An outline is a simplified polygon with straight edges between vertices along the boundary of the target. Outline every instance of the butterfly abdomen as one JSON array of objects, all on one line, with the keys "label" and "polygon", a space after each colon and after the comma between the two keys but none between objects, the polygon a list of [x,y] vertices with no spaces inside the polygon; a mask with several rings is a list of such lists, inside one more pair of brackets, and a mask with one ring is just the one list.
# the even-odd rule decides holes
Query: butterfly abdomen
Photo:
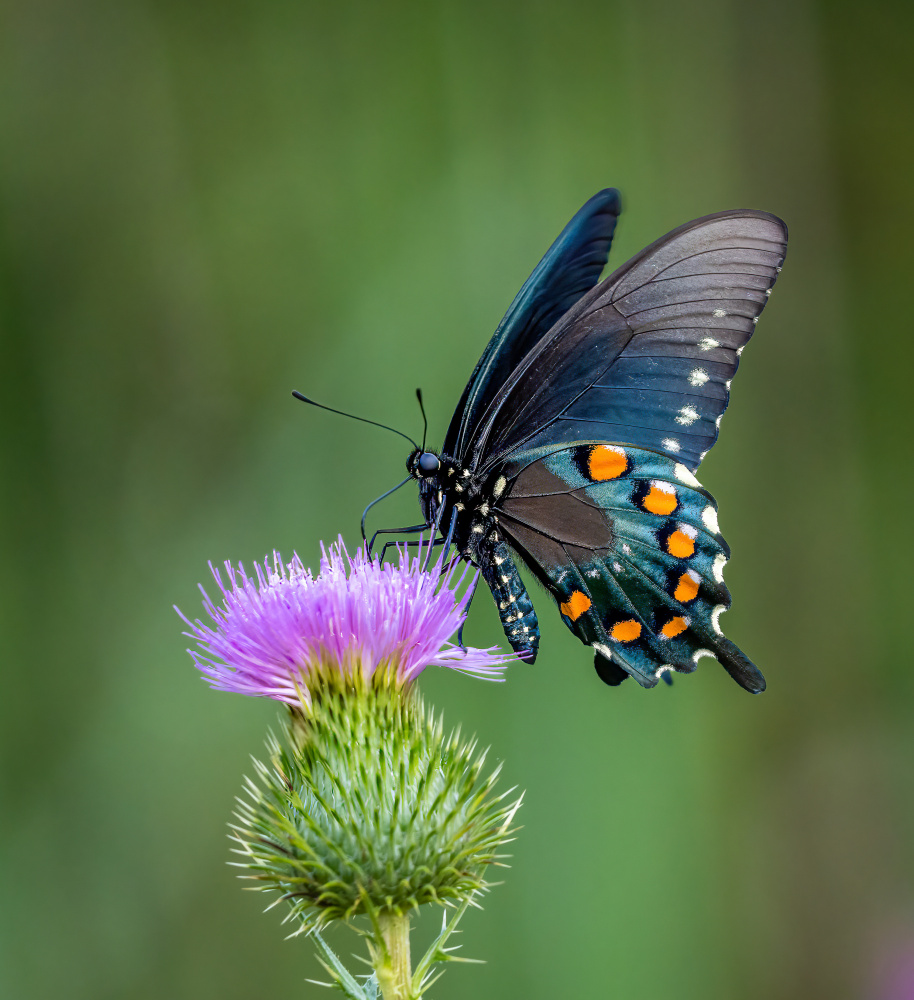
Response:
[{"label": "butterfly abdomen", "polygon": [[488,535],[478,548],[478,561],[482,576],[492,592],[507,639],[515,652],[527,651],[526,662],[533,663],[536,657],[540,637],[537,618],[531,601],[507,546],[497,535]]}]

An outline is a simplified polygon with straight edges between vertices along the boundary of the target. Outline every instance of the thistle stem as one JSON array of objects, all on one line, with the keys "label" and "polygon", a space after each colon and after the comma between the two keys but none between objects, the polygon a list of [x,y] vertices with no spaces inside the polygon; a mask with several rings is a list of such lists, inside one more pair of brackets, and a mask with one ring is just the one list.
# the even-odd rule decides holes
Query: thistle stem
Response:
[{"label": "thistle stem", "polygon": [[412,993],[411,984],[410,933],[410,918],[408,914],[380,913],[378,917],[378,924],[385,946],[384,953],[378,955],[375,971],[379,986],[384,1000],[411,1000]]}]

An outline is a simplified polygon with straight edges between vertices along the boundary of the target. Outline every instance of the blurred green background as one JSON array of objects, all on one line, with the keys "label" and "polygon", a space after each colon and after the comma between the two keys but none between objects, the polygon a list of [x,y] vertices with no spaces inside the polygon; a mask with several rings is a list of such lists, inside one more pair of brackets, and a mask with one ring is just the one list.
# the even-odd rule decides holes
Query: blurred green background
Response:
[{"label": "blurred green background", "polygon": [[[476,731],[527,794],[513,864],[484,910],[465,919],[464,952],[488,964],[449,970],[434,998],[912,998],[902,972],[914,957],[914,680],[911,656],[912,336],[912,6],[804,0],[656,2],[209,2],[205,0],[4,0],[0,30],[0,304],[2,329],[3,743],[0,995],[12,998],[273,998],[323,995],[304,978],[320,974],[305,941],[284,941],[279,915],[232,878],[225,827],[239,783],[277,711],[273,704],[212,692],[195,676],[172,604],[195,614],[207,560],[257,560],[275,547],[314,563],[319,539],[355,538],[363,504],[402,478],[405,447],[395,436],[300,406],[291,389],[418,433],[413,387],[423,386],[438,442],[468,374],[513,294],[572,213],[601,186],[618,185],[626,199],[611,266],[678,224],[710,211],[749,206],[781,214],[792,231],[787,265],[741,368],[720,443],[701,469],[733,551],[728,632],[765,671],[769,692],[750,698],[710,661],[671,689],[603,688],[588,656],[539,597],[545,636],[540,660],[499,686],[429,674],[422,687],[451,720]],[[477,645],[501,641],[493,607],[479,599],[467,635]],[[414,517],[414,493],[378,510],[378,525]]]}]

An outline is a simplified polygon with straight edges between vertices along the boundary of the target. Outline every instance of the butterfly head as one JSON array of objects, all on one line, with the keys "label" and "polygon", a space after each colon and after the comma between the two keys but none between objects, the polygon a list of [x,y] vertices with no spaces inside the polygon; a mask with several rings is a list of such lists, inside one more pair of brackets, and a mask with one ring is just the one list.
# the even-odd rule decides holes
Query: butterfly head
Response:
[{"label": "butterfly head", "polygon": [[411,476],[419,480],[431,478],[437,475],[442,467],[439,457],[434,453],[417,448],[410,455],[406,464],[407,470]]}]

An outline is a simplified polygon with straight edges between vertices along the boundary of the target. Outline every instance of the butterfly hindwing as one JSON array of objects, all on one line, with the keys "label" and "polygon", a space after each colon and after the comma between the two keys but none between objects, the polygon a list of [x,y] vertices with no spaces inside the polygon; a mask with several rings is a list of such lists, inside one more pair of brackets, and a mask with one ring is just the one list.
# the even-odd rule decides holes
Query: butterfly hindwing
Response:
[{"label": "butterfly hindwing", "polygon": [[566,448],[525,466],[498,507],[502,532],[557,600],[565,624],[604,659],[619,665],[646,687],[654,686],[666,670],[690,672],[702,656],[715,656],[741,685],[754,692],[765,688],[761,673],[720,631],[719,617],[731,604],[722,573],[730,552],[719,531],[715,503],[686,467],[659,453],[628,446],[593,443]]}]

